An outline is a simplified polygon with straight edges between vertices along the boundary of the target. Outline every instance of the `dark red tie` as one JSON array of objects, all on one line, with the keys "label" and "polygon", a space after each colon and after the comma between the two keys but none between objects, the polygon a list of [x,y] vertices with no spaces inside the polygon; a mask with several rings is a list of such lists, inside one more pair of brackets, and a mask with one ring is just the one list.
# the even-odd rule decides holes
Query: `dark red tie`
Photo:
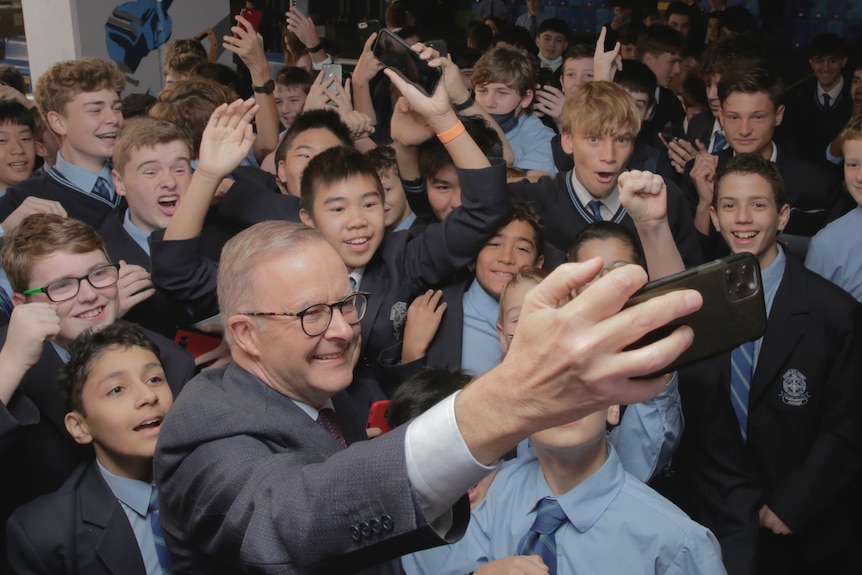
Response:
[{"label": "dark red tie", "polygon": [[327,430],[334,439],[340,443],[342,447],[347,447],[347,445],[340,427],[336,418],[334,410],[330,408],[322,408],[319,412],[317,423]]}]

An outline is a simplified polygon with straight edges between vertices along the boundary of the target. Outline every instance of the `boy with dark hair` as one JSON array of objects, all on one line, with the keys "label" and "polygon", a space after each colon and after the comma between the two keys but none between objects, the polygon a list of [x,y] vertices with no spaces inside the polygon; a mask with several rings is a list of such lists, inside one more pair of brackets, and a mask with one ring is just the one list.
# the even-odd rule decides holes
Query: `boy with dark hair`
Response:
[{"label": "boy with dark hair", "polygon": [[42,497],[18,509],[6,525],[11,572],[79,573],[100,571],[115,573],[164,573],[170,571],[170,557],[164,542],[159,521],[157,492],[152,484],[152,461],[161,423],[174,401],[160,359],[160,348],[139,328],[122,320],[102,329],[83,333],[69,345],[70,358],[58,379],[67,410],[64,420],[66,430],[79,445],[92,445],[96,460],[79,467],[56,492]]},{"label": "boy with dark hair", "polygon": [[[61,62],[53,65],[40,78],[34,93],[38,109],[61,142],[55,166],[47,168],[41,173],[9,189],[0,202],[0,220],[4,220],[28,197],[32,196],[60,202],[70,216],[97,227],[112,210],[119,205],[120,199],[115,192],[110,173],[110,160],[119,131],[123,125],[120,95],[125,86],[125,75],[112,63],[93,58],[83,58],[78,60]],[[7,224],[3,229],[7,235],[12,231]]]},{"label": "boy with dark hair", "polygon": [[[680,375],[686,426],[683,442],[674,458],[675,489],[688,494],[691,506],[684,506],[694,519],[713,529],[726,546],[725,557],[743,572],[823,573],[858,571],[857,483],[862,464],[858,454],[862,445],[862,422],[857,413],[862,362],[858,350],[862,344],[862,306],[842,290],[807,269],[775,240],[788,221],[791,209],[786,202],[778,166],[759,154],[741,153],[725,162],[718,173],[710,217],[733,253],[749,252],[758,258],[768,318],[764,337],[688,369]],[[800,493],[817,493],[811,497],[800,497]],[[687,392],[696,381],[698,390]]]},{"label": "boy with dark hair", "polygon": [[653,25],[641,32],[638,37],[637,50],[640,61],[647,65],[655,74],[658,85],[655,94],[656,106],[645,123],[644,129],[651,142],[661,143],[657,135],[675,122],[683,120],[685,114],[679,101],[670,87],[672,81],[680,72],[680,63],[686,52],[686,41],[682,34],[668,26],[660,25]]},{"label": "boy with dark hair", "polygon": [[[68,345],[85,330],[110,326],[134,301],[135,286],[122,286],[119,265],[111,263],[95,230],[80,221],[49,214],[34,214],[23,220],[14,233],[6,237],[2,252],[2,262],[14,291],[12,299],[15,306],[8,327],[0,336],[0,370],[4,375],[0,388],[0,435],[4,460],[16,463],[0,467],[0,486],[4,494],[0,511],[0,519],[5,519],[15,508],[41,494],[55,491],[80,463],[90,458],[91,452],[72,441],[63,423],[65,412],[56,382],[57,372],[68,360]],[[146,333],[158,344],[171,388],[176,394],[194,373],[193,358],[170,340],[151,332]]]},{"label": "boy with dark hair", "polygon": [[795,87],[786,97],[785,133],[789,141],[797,146],[797,152],[802,158],[841,171],[838,167],[827,159],[825,149],[833,141],[850,119],[852,110],[852,98],[850,83],[844,81],[843,72],[848,56],[847,47],[841,38],[831,33],[824,33],[814,38],[808,47],[809,63],[815,77]]},{"label": "boy with dark hair", "polygon": [[691,10],[689,6],[680,0],[674,0],[668,4],[665,13],[665,19],[667,26],[679,32],[683,37],[688,38],[692,30],[691,14]]},{"label": "boy with dark hair", "polygon": [[6,189],[26,180],[34,170],[36,154],[34,140],[35,126],[32,111],[18,102],[2,100],[0,104],[0,194],[5,194]]},{"label": "boy with dark hair", "polygon": [[[773,138],[776,127],[782,123],[784,111],[782,100],[783,90],[780,79],[765,67],[753,65],[724,73],[718,87],[718,96],[721,103],[722,123],[730,147],[715,155],[702,152],[687,165],[682,184],[686,197],[695,216],[695,225],[702,235],[710,234],[707,216],[712,201],[716,170],[736,154],[747,153],[757,154],[775,163],[784,180],[788,202],[794,210],[790,223],[785,229],[786,233],[810,237],[828,222],[843,214],[844,202],[839,179],[827,169],[794,156],[783,147],[775,143]],[[722,251],[713,251],[711,255],[720,255]]]},{"label": "boy with dark hair", "polygon": [[279,119],[284,130],[289,129],[298,115],[302,113],[305,100],[314,79],[307,71],[301,68],[286,66],[277,72],[274,79],[275,83],[274,96],[279,115]]},{"label": "boy with dark hair", "polygon": [[529,57],[516,50],[502,47],[496,47],[484,54],[474,65],[472,79],[476,101],[499,124],[511,146],[514,154],[513,166],[526,170],[529,176],[555,175],[556,171],[551,155],[550,142],[554,134],[540,119],[529,112],[533,99],[536,81],[536,69]]},{"label": "boy with dark hair", "polygon": [[548,68],[554,72],[555,87],[560,87],[560,68],[563,62],[562,57],[568,47],[569,28],[564,20],[557,18],[548,18],[538,28],[536,43],[539,50],[539,59],[542,67]]}]

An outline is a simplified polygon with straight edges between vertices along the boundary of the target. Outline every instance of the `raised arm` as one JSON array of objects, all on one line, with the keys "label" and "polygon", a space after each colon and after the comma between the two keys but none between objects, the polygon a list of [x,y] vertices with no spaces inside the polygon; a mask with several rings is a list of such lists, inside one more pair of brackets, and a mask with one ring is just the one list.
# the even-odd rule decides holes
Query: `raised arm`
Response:
[{"label": "raised arm", "polygon": [[[241,16],[235,16],[239,24],[231,28],[233,35],[223,36],[223,44],[225,49],[239,56],[250,72],[252,85],[261,87],[271,80],[271,74],[268,62],[265,55],[262,36],[254,31],[250,23]],[[280,123],[273,93],[263,93],[257,92],[254,98],[259,107],[256,117],[257,136],[254,142],[254,153],[257,160],[261,161],[277,148]]]},{"label": "raised arm", "polygon": [[233,101],[230,105],[224,104],[215,109],[203,133],[199,155],[199,164],[164,234],[164,240],[179,240],[188,239],[198,236],[201,232],[206,215],[221,181],[228,174],[247,156],[254,140],[251,122],[258,109],[255,99]]}]

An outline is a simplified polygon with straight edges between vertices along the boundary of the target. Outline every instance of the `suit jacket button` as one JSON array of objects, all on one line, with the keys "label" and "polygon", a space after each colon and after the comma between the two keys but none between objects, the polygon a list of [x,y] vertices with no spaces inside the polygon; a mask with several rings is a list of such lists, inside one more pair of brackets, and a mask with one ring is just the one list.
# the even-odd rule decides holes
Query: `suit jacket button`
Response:
[{"label": "suit jacket button", "polygon": [[384,514],[381,518],[381,524],[384,531],[392,531],[394,528],[394,522],[392,518],[388,514]]},{"label": "suit jacket button", "polygon": [[369,525],[373,534],[379,534],[382,530],[382,526],[380,520],[373,518],[369,521]]},{"label": "suit jacket button", "polygon": [[356,525],[352,525],[350,528],[350,533],[351,537],[353,540],[358,542],[361,538],[360,530],[359,529]]},{"label": "suit jacket button", "polygon": [[363,521],[359,523],[359,530],[361,534],[362,537],[366,537],[366,538],[370,537],[371,533],[371,531],[370,527],[368,523],[364,521]]}]

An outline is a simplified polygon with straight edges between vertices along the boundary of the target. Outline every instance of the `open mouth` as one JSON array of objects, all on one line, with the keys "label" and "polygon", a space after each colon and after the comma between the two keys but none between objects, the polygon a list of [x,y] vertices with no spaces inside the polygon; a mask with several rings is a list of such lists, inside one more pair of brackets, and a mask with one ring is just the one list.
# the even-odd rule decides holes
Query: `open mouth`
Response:
[{"label": "open mouth", "polygon": [[616,172],[596,172],[596,177],[599,182],[607,184],[607,183],[611,183],[616,176]]},{"label": "open mouth", "polygon": [[101,316],[101,315],[104,310],[104,306],[100,306],[100,307],[89,310],[77,315],[76,317],[86,320],[90,320],[95,319]]},{"label": "open mouth", "polygon": [[159,206],[170,210],[175,209],[179,200],[178,195],[174,194],[175,195],[164,196],[159,198],[158,201]]},{"label": "open mouth", "polygon": [[760,232],[751,232],[732,232],[732,235],[736,238],[743,241],[747,241],[752,239],[756,237]]},{"label": "open mouth", "polygon": [[27,161],[22,161],[20,162],[15,162],[8,164],[13,170],[20,171],[26,170],[30,167],[30,163]]},{"label": "open mouth", "polygon": [[156,430],[158,430],[162,424],[163,418],[162,416],[158,416],[147,420],[137,425],[134,429],[134,431],[139,432],[146,432]]}]

